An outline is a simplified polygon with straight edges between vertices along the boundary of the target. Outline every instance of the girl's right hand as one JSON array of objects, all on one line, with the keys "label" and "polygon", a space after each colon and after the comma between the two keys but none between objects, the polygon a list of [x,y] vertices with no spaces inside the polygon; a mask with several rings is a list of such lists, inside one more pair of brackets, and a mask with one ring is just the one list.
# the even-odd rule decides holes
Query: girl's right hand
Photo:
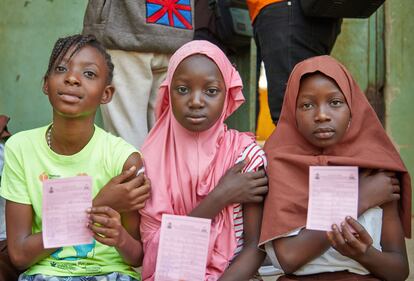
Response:
[{"label": "girl's right hand", "polygon": [[400,185],[395,172],[385,171],[374,171],[369,169],[365,169],[360,175],[359,194],[359,214],[361,214],[367,210],[373,207],[380,206],[384,204],[392,201],[396,201],[400,199]]},{"label": "girl's right hand", "polygon": [[219,181],[213,192],[220,192],[219,198],[226,200],[226,205],[236,203],[257,203],[262,202],[268,191],[268,180],[264,170],[262,169],[256,172],[250,172],[242,173],[242,170],[247,163],[243,161],[236,164],[225,173]]}]

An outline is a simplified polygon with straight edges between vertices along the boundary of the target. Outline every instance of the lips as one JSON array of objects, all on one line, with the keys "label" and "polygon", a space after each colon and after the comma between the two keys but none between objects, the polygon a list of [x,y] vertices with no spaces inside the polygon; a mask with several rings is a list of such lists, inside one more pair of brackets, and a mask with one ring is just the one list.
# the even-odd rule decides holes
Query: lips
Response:
[{"label": "lips", "polygon": [[58,92],[58,96],[64,101],[70,103],[76,103],[78,102],[83,98],[77,94],[70,92]]},{"label": "lips", "polygon": [[333,128],[329,127],[324,127],[322,128],[317,128],[313,133],[314,136],[319,139],[328,139],[334,136],[335,134],[335,130]]},{"label": "lips", "polygon": [[200,124],[206,120],[207,118],[206,116],[202,115],[187,115],[186,118],[189,122],[195,125]]}]

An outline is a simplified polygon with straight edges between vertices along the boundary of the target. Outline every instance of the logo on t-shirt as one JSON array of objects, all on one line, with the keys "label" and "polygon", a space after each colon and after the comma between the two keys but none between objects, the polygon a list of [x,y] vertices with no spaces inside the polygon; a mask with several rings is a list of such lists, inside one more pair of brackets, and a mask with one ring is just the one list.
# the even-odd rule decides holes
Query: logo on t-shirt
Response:
[{"label": "logo on t-shirt", "polygon": [[146,0],[146,19],[147,23],[159,24],[182,29],[193,29],[192,22],[192,10],[190,0]]}]

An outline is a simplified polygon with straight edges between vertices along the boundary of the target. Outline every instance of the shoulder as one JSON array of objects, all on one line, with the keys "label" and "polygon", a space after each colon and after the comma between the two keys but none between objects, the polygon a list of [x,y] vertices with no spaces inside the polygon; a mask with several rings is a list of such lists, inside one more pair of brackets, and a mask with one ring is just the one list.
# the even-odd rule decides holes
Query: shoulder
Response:
[{"label": "shoulder", "polygon": [[265,153],[260,145],[259,145],[255,142],[253,142],[244,149],[237,159],[236,162],[237,163],[246,159],[248,164],[246,165],[244,170],[245,172],[250,171],[256,170],[261,167],[267,168],[267,160],[265,154]]},{"label": "shoulder", "polygon": [[5,146],[6,148],[11,149],[16,149],[20,147],[24,147],[25,145],[30,143],[31,145],[30,146],[42,140],[42,137],[45,137],[45,134],[48,126],[44,126],[44,127],[37,128],[29,130],[22,131],[17,133],[13,135],[6,141]]},{"label": "shoulder", "polygon": [[107,132],[95,125],[95,128],[99,145],[101,146],[100,151],[103,151],[104,156],[109,166],[122,167],[122,170],[128,169],[132,166],[139,168],[143,165],[141,152],[137,150],[134,146],[130,144],[120,137],[115,136]]},{"label": "shoulder", "polygon": [[115,136],[108,132],[95,125],[95,128],[97,136],[99,142],[104,145],[108,148],[117,149],[129,150],[140,153],[134,146],[127,142],[122,138],[117,136]]}]

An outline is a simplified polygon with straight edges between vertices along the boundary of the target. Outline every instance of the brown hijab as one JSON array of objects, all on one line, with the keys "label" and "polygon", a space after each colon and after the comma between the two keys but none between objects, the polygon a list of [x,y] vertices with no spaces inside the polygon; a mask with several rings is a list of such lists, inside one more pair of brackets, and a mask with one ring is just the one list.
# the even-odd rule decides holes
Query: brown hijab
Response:
[{"label": "brown hijab", "polygon": [[[330,56],[318,56],[304,61],[296,65],[289,78],[280,119],[276,130],[267,141],[264,149],[267,154],[269,164],[268,168],[269,190],[265,203],[260,242],[262,244],[297,228],[305,226],[307,214],[308,196],[308,174],[309,166],[320,165],[358,166],[362,168],[382,169],[400,172],[401,196],[399,211],[406,237],[411,237],[411,186],[410,177],[398,153],[383,128],[370,104],[346,68]],[[335,80],[345,97],[351,112],[351,123],[343,138],[339,143],[324,149],[317,148],[308,142],[298,131],[295,118],[296,103],[301,77],[308,73],[319,72]]]}]

